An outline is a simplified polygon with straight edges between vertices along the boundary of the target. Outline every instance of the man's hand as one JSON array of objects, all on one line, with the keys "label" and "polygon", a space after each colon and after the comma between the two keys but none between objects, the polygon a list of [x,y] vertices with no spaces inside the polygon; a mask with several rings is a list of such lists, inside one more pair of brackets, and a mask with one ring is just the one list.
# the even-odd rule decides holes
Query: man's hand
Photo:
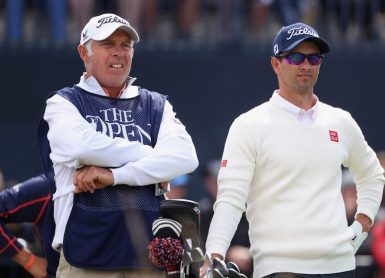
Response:
[{"label": "man's hand", "polygon": [[47,277],[47,271],[46,273],[47,265],[47,261],[45,258],[37,257],[37,255],[34,263],[30,269],[27,269],[27,270],[33,277],[38,278],[43,278]]},{"label": "man's hand", "polygon": [[[205,278],[207,277],[207,273],[210,266],[209,265],[208,258],[207,260],[207,255],[206,253],[206,258],[203,265],[200,268],[200,272],[199,277],[201,278]],[[223,260],[223,257],[219,254],[211,254],[211,257],[212,259],[217,258],[221,260]]]},{"label": "man's hand", "polygon": [[73,180],[75,187],[74,193],[78,193],[83,192],[88,192],[93,193],[95,189],[102,189],[108,186],[113,185],[114,181],[112,173],[110,169],[94,166],[85,166],[85,167],[78,169],[75,174]]},{"label": "man's hand", "polygon": [[209,267],[208,264],[207,260],[205,260],[203,265],[200,268],[200,276],[198,277],[202,278],[206,278],[207,276],[207,272]]},{"label": "man's hand", "polygon": [[369,232],[372,225],[372,222],[369,217],[364,214],[360,213],[358,215],[357,213],[356,219],[359,223],[360,222],[363,228],[363,232]]},{"label": "man's hand", "polygon": [[20,265],[34,277],[36,278],[40,278],[47,277],[47,271],[46,273],[47,265],[47,260],[44,258],[36,256],[30,252],[27,248],[24,248],[19,251],[16,255],[12,257],[13,261],[14,261]]}]

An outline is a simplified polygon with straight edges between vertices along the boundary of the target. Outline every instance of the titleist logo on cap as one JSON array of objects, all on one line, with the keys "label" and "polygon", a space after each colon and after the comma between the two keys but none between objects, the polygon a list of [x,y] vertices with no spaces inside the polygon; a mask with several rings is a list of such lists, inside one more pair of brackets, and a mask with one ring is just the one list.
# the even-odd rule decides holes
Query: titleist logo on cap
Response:
[{"label": "titleist logo on cap", "polygon": [[285,39],[288,40],[289,40],[293,37],[301,35],[306,35],[304,34],[310,35],[315,37],[319,37],[318,33],[311,29],[309,29],[305,27],[297,27],[295,28],[289,29],[288,31],[289,37]]},{"label": "titleist logo on cap", "polygon": [[99,25],[95,27],[97,28],[101,27],[104,24],[112,23],[116,22],[121,23],[127,25],[128,25],[128,22],[125,20],[117,16],[107,16],[98,20]]}]

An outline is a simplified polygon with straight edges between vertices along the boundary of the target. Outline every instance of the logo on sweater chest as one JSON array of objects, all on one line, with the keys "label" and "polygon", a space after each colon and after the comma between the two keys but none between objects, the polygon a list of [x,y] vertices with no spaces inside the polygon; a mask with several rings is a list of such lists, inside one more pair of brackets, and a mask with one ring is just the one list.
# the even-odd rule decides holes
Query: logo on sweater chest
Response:
[{"label": "logo on sweater chest", "polygon": [[108,109],[104,109],[99,111],[99,115],[86,115],[87,121],[98,131],[112,138],[119,137],[123,138],[129,141],[136,141],[140,142],[144,144],[151,144],[151,137],[149,131],[151,124],[147,124],[147,127],[142,127],[138,125],[134,119],[133,115],[131,110],[122,110],[115,108],[110,108]]},{"label": "logo on sweater chest", "polygon": [[335,142],[339,142],[339,140],[338,133],[335,131],[329,130],[329,132],[330,140]]}]

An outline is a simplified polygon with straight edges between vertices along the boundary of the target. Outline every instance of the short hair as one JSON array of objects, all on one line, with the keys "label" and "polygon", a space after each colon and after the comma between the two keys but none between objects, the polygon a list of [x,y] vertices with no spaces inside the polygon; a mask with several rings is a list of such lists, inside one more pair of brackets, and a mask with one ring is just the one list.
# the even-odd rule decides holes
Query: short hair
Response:
[{"label": "short hair", "polygon": [[84,46],[86,47],[88,56],[89,57],[93,55],[92,42],[92,40],[88,40],[90,41],[86,42]]},{"label": "short hair", "polygon": [[384,161],[385,163],[385,150],[381,150],[376,153],[377,157],[380,161]]}]

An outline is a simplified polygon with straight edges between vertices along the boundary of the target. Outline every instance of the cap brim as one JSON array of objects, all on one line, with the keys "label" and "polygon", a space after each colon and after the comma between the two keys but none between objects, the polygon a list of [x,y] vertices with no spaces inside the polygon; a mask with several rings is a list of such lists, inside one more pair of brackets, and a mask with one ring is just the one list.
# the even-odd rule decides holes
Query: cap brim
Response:
[{"label": "cap brim", "polygon": [[92,38],[92,39],[97,41],[106,39],[107,38],[113,34],[116,30],[120,29],[126,31],[130,36],[133,42],[139,42],[139,36],[135,29],[130,26],[128,26],[124,24],[120,24],[118,25],[117,25],[112,28],[106,29],[105,32],[101,32],[97,35],[93,37]]},{"label": "cap brim", "polygon": [[294,43],[290,45],[284,49],[280,50],[283,52],[292,50],[294,48],[304,41],[311,41],[316,43],[319,47],[322,54],[324,53],[328,53],[330,50],[330,48],[326,41],[318,37],[310,36],[294,42]]}]

